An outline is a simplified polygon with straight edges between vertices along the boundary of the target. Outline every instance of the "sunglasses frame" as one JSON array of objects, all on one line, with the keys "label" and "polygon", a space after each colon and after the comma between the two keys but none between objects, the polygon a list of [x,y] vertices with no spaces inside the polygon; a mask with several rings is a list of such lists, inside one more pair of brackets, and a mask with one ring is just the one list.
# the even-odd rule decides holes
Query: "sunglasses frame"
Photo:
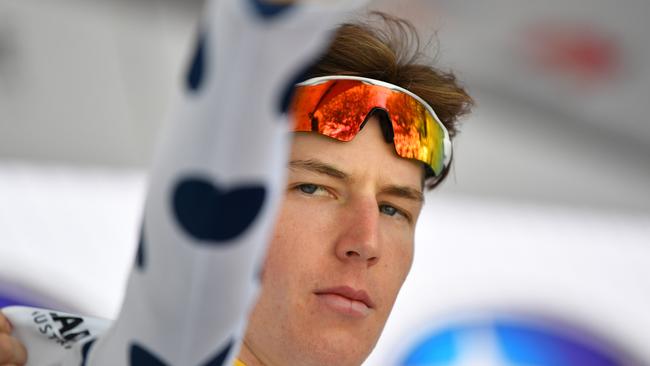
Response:
[{"label": "sunglasses frame", "polygon": [[[329,75],[327,76],[315,77],[296,84],[295,87],[314,86],[330,81],[343,80],[349,80],[358,81],[364,84],[382,87],[397,92],[405,94],[411,97],[421,104],[443,131],[443,170],[436,176],[432,169],[427,162],[422,162],[434,176],[427,179],[434,179],[431,183],[436,181],[445,176],[451,162],[452,158],[453,145],[447,129],[440,120],[432,107],[417,95],[406,89],[396,85],[383,81],[359,76],[341,75]],[[391,128],[393,128],[390,113],[382,107],[377,107],[385,111],[391,123]],[[413,160],[421,161],[418,158]],[[368,114],[373,113],[371,110]]]}]

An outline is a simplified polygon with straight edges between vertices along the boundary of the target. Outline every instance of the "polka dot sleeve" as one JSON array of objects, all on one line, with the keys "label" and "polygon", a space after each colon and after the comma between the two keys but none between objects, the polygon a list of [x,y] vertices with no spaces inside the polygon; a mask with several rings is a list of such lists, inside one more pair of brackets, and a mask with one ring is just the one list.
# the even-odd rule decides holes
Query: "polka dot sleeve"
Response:
[{"label": "polka dot sleeve", "polygon": [[320,5],[271,6],[258,0],[222,0],[210,2],[197,34],[196,48],[185,77],[180,101],[161,142],[151,175],[136,263],[129,279],[125,302],[118,320],[104,337],[91,346],[87,357],[91,365],[221,365],[234,359],[244,330],[246,317],[254,302],[258,286],[257,278],[284,183],[284,174],[290,138],[285,113],[289,93],[296,79],[315,59],[327,40],[328,31],[334,27],[344,13],[340,6]]},{"label": "polka dot sleeve", "polygon": [[[245,328],[246,316],[251,309],[259,286],[258,276],[283,187],[290,137],[285,114],[293,85],[326,44],[330,30],[363,1],[339,1],[313,0],[293,6],[274,6],[259,0],[219,0],[208,2],[197,32],[195,46],[182,81],[175,112],[169,119],[157,149],[150,176],[139,242],[123,305],[117,320],[112,323],[98,321],[93,329],[47,355],[54,346],[52,341],[31,342],[27,336],[23,339],[33,360],[47,359],[50,365],[156,365],[193,365],[210,366],[232,364]],[[12,321],[22,325],[19,312],[14,312]],[[57,326],[45,310],[44,321]],[[31,322],[30,314],[24,313],[26,324]]]}]

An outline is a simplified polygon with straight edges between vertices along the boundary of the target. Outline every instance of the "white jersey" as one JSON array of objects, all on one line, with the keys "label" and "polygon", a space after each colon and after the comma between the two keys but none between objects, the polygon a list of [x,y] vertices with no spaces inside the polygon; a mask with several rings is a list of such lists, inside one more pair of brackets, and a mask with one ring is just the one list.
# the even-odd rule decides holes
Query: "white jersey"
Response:
[{"label": "white jersey", "polygon": [[209,366],[231,364],[244,333],[247,316],[254,302],[259,285],[258,275],[282,191],[290,138],[285,112],[293,85],[327,43],[329,33],[359,1],[324,1],[288,6],[270,6],[259,0],[219,0],[208,2],[198,33],[196,51],[186,76],[180,101],[159,145],[151,172],[136,262],[130,274],[123,306],[116,321],[87,318],[43,309],[12,307],[2,310],[15,327],[14,335],[27,346],[30,366],[74,366],[157,365]]}]

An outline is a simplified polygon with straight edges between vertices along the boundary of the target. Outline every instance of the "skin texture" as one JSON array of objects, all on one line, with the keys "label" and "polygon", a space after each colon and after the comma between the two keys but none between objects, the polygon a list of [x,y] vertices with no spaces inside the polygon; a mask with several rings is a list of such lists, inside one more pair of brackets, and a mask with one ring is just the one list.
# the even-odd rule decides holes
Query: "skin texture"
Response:
[{"label": "skin texture", "polygon": [[[423,172],[419,164],[396,156],[393,145],[385,142],[377,122],[373,117],[352,141],[344,143],[314,133],[297,133],[292,147],[286,194],[280,211],[275,233],[268,252],[262,279],[262,291],[250,318],[240,359],[249,366],[268,365],[360,365],[375,345],[412,263],[415,223],[421,209],[421,181]],[[374,304],[366,316],[354,316],[330,307],[316,291],[337,286],[348,286],[366,291]],[[319,163],[327,164],[346,174],[348,178],[332,177]]]}]

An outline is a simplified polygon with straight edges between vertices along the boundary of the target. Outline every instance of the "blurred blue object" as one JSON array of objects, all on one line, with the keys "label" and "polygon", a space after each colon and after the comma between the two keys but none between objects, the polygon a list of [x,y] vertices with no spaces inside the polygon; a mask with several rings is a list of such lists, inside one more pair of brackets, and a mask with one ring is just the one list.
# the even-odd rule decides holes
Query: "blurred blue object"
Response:
[{"label": "blurred blue object", "polygon": [[45,307],[42,305],[29,300],[22,299],[19,297],[6,294],[0,292],[0,308],[15,305],[27,306],[38,307]]},{"label": "blurred blue object", "polygon": [[399,364],[405,366],[416,366],[433,365],[437,366],[476,365],[495,366],[499,365],[510,366],[620,366],[641,365],[637,362],[632,362],[630,356],[592,334],[573,325],[551,321],[547,317],[501,316],[474,317],[454,322],[432,330],[416,340],[407,351]]}]

